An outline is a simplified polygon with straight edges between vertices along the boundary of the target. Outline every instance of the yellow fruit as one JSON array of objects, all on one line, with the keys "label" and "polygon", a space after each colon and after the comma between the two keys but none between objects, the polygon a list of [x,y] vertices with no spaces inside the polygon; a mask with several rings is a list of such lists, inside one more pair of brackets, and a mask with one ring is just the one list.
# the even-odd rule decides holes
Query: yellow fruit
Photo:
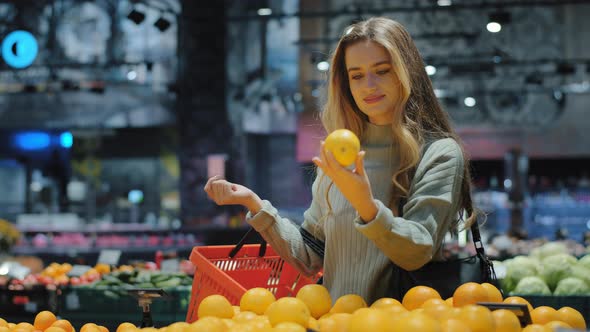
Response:
[{"label": "yellow fruit", "polygon": [[8,324],[7,321],[1,318],[0,319],[0,327],[7,327]]},{"label": "yellow fruit", "polygon": [[166,332],[185,332],[185,331],[189,326],[189,324],[185,322],[175,322],[177,323],[170,324],[167,328]]},{"label": "yellow fruit", "polygon": [[501,332],[521,332],[521,327],[520,322],[516,315],[511,311],[504,309],[500,309],[492,312],[493,317],[496,331]]},{"label": "yellow fruit", "polygon": [[558,313],[554,308],[547,306],[540,306],[533,309],[531,313],[530,312],[532,323],[535,324],[539,324],[543,325],[552,321],[560,320],[560,317]]},{"label": "yellow fruit", "polygon": [[403,307],[403,306],[398,300],[391,298],[381,298],[373,303],[370,307],[371,308],[377,309],[386,308],[393,306],[398,306]]},{"label": "yellow fruit", "polygon": [[59,327],[55,327],[51,326],[44,330],[46,332],[65,332],[65,330]]},{"label": "yellow fruit", "polygon": [[246,291],[241,298],[239,307],[241,311],[249,311],[254,313],[258,315],[262,315],[266,310],[270,304],[276,301],[274,294],[265,288],[253,288]]},{"label": "yellow fruit", "polygon": [[553,332],[552,330],[542,325],[536,324],[531,324],[523,328],[521,332]]},{"label": "yellow fruit", "polygon": [[415,331],[426,332],[440,332],[441,328],[440,323],[434,319],[424,314],[416,312],[412,312],[396,320],[392,326],[388,331],[397,332],[411,332]]},{"label": "yellow fruit", "polygon": [[346,294],[337,299],[333,306],[330,310],[331,313],[349,313],[351,314],[358,309],[367,307],[365,300],[361,296],[354,294]]},{"label": "yellow fruit", "polygon": [[502,303],[503,302],[503,298],[501,292],[493,285],[489,283],[482,283],[481,285],[486,289],[488,296],[488,302]]},{"label": "yellow fruit", "polygon": [[427,300],[421,305],[421,308],[425,308],[435,306],[439,306],[441,305],[449,307],[448,303],[440,298],[432,298]]},{"label": "yellow fruit", "polygon": [[326,318],[323,318],[318,321],[319,331],[324,332],[349,332],[349,325],[352,314],[348,313],[336,313],[332,314]]},{"label": "yellow fruit", "polygon": [[273,332],[306,332],[306,328],[296,323],[290,322],[283,322],[278,324],[273,328]]},{"label": "yellow fruit", "polygon": [[573,308],[569,307],[563,307],[558,310],[560,320],[570,325],[572,328],[577,329],[586,330],[586,323],[584,318],[580,312]]},{"label": "yellow fruit", "polygon": [[41,311],[36,315],[33,326],[36,330],[40,330],[42,331],[46,329],[52,325],[57,319],[56,317],[52,312],[48,311]]},{"label": "yellow fruit", "polygon": [[448,298],[444,301],[450,306],[454,306],[454,304],[453,297],[449,297],[451,298]]},{"label": "yellow fruit", "polygon": [[461,307],[466,305],[475,304],[479,302],[488,302],[488,291],[480,284],[473,282],[469,282],[459,286],[455,291],[453,295],[453,305],[456,307]]},{"label": "yellow fruit", "polygon": [[18,329],[28,331],[34,331],[35,329],[33,325],[29,323],[23,322],[16,324],[12,330],[16,330]]},{"label": "yellow fruit", "polygon": [[11,330],[6,326],[0,326],[0,332],[10,332]]},{"label": "yellow fruit", "polygon": [[350,318],[349,331],[352,332],[364,332],[368,331],[375,332],[386,332],[390,331],[390,329],[394,322],[394,318],[386,313],[386,311],[382,310],[366,308],[361,308],[354,312]]},{"label": "yellow fruit", "polygon": [[132,332],[136,330],[137,330],[136,324],[135,326],[134,324],[127,322],[123,322],[125,323],[122,323],[117,327],[116,332]]},{"label": "yellow fruit", "polygon": [[436,298],[437,299],[441,299],[440,294],[434,289],[430,287],[424,286],[416,286],[407,291],[402,300],[402,303],[405,308],[411,311],[417,309],[421,307],[423,303],[430,299]]},{"label": "yellow fruit", "polygon": [[316,284],[309,284],[304,286],[297,292],[296,297],[297,298],[304,302],[310,311],[312,317],[319,319],[323,315],[329,312],[332,306],[332,300],[329,292],[324,286]]},{"label": "yellow fruit", "polygon": [[451,314],[450,312],[454,309],[446,304],[436,305],[429,305],[422,308],[423,310],[422,312],[430,317],[440,321],[446,320]]},{"label": "yellow fruit", "polygon": [[345,129],[338,129],[329,134],[326,138],[324,145],[325,148],[333,154],[337,162],[346,167],[352,165],[355,161],[360,150],[360,142],[357,136],[352,131]]},{"label": "yellow fruit", "polygon": [[314,330],[319,330],[319,326],[318,319],[317,321],[314,317],[310,317],[308,325],[308,328]]},{"label": "yellow fruit", "polygon": [[242,311],[234,315],[233,320],[239,323],[245,323],[250,321],[257,317],[258,317],[256,313],[249,311]]},{"label": "yellow fruit", "polygon": [[493,316],[489,309],[485,307],[477,305],[467,305],[462,307],[457,319],[469,326],[472,332],[495,332],[495,324]]},{"label": "yellow fruit", "polygon": [[104,326],[98,325],[98,327],[100,331],[101,332],[109,332],[108,328],[107,328]]},{"label": "yellow fruit", "polygon": [[98,326],[99,325],[97,325],[93,323],[86,323],[81,327],[80,332],[101,332]]},{"label": "yellow fruit", "polygon": [[224,296],[220,295],[211,295],[204,298],[201,302],[198,307],[197,314],[199,318],[210,316],[221,318],[232,318],[234,315],[234,310],[230,302]]},{"label": "yellow fruit", "polygon": [[550,329],[550,330],[554,331],[558,328],[571,329],[572,327],[568,324],[564,322],[560,321],[552,321],[545,324],[545,327]]},{"label": "yellow fruit", "polygon": [[221,319],[216,317],[204,317],[191,324],[186,330],[188,332],[225,332],[227,328]]},{"label": "yellow fruit", "polygon": [[267,309],[265,313],[273,327],[282,322],[293,322],[307,328],[311,315],[308,308],[303,301],[293,297],[283,297],[272,303]]},{"label": "yellow fruit", "polygon": [[471,329],[464,323],[459,320],[455,319],[447,319],[449,320],[442,321],[440,327],[441,325],[441,332],[471,332]]}]

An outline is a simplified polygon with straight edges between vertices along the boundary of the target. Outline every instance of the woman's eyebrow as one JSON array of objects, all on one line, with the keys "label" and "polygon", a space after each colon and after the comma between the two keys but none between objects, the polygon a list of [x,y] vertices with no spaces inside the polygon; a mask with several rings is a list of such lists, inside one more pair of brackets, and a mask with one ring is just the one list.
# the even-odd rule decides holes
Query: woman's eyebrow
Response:
[{"label": "woman's eyebrow", "polygon": [[[380,65],[386,64],[390,64],[391,62],[388,60],[385,60],[377,62],[370,67],[376,67]],[[348,68],[348,71],[360,70],[362,68],[358,67],[352,67]]]}]

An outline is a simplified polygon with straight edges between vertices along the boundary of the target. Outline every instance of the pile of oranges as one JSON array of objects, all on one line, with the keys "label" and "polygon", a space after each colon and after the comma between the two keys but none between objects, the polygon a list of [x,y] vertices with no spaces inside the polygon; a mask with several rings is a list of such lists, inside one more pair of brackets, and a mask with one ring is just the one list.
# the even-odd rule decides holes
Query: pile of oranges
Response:
[{"label": "pile of oranges", "polygon": [[[308,328],[321,332],[358,332],[362,331],[379,332],[415,331],[432,332],[549,332],[558,327],[585,330],[586,323],[581,313],[571,307],[564,307],[558,310],[545,306],[534,308],[524,298],[513,296],[504,299],[500,291],[494,285],[487,283],[480,284],[471,282],[458,287],[451,298],[442,299],[438,292],[430,287],[418,286],[407,292],[401,302],[391,298],[382,298],[368,306],[362,297],[354,294],[344,295],[333,302],[327,290],[322,285],[307,285],[300,289],[296,296],[283,298],[276,300],[271,292],[262,288],[249,289],[242,297],[239,306],[234,306],[222,295],[212,295],[204,299],[198,307],[198,320],[191,324],[191,331],[232,331],[303,332]],[[504,309],[491,311],[487,307],[476,305],[480,302],[490,302],[514,304],[527,304],[533,323],[523,328],[514,312]]]},{"label": "pile of oranges", "polygon": [[[362,297],[354,294],[347,294],[333,301],[327,289],[320,285],[313,284],[302,287],[294,297],[277,298],[266,288],[253,288],[245,292],[238,305],[232,305],[223,295],[212,295],[205,298],[198,306],[198,320],[192,323],[178,322],[162,328],[138,328],[130,323],[121,323],[115,332],[306,332],[308,328],[321,332],[396,332],[401,331],[444,332],[550,332],[559,327],[586,331],[586,323],[581,313],[571,307],[564,307],[558,310],[545,306],[534,308],[523,298],[515,296],[504,298],[498,289],[490,284],[466,283],[457,288],[451,298],[443,299],[435,289],[418,285],[407,292],[401,302],[391,298],[382,298],[368,306]],[[8,323],[0,318],[0,332],[77,332],[68,320],[58,319],[48,310],[37,314],[34,323]],[[501,309],[492,311],[484,306],[477,305],[478,302],[492,302],[514,304],[525,304],[529,308],[532,323],[522,329],[518,318],[512,311]],[[80,328],[79,332],[109,332],[107,328],[88,322]]]}]

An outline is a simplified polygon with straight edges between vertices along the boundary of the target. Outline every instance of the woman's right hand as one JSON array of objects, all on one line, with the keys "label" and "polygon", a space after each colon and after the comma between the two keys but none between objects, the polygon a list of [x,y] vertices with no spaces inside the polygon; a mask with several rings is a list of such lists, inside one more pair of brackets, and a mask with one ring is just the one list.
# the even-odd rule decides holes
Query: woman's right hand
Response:
[{"label": "woman's right hand", "polygon": [[262,202],[258,195],[248,188],[244,186],[227,181],[220,176],[212,176],[207,182],[204,188],[204,190],[207,194],[209,198],[219,205],[242,205],[249,209],[252,214],[256,214],[261,208]]}]

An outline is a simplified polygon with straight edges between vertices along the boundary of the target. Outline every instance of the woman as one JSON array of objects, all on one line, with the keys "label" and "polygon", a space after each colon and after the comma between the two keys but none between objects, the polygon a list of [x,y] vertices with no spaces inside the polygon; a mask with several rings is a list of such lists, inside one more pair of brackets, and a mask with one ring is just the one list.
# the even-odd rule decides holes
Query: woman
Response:
[{"label": "woman", "polygon": [[[349,293],[359,294],[369,303],[391,294],[392,265],[408,271],[417,269],[431,261],[442,260],[441,251],[445,234],[456,231],[459,220],[465,215],[467,228],[475,219],[470,193],[470,178],[466,157],[445,113],[438,102],[418,51],[407,31],[398,22],[385,18],[372,18],[348,27],[332,55],[327,102],[322,113],[322,121],[327,133],[340,128],[348,128],[360,137],[362,150],[357,157],[354,170],[340,166],[322,144],[320,156],[313,158],[318,174],[312,186],[313,196],[310,208],[305,212],[301,230],[290,221],[280,216],[270,202],[261,199],[247,188],[213,176],[204,189],[217,204],[240,204],[249,209],[247,220],[272,246],[288,262],[309,276],[323,267],[323,282],[334,299]],[[324,258],[305,238],[306,233],[325,243]]]}]

